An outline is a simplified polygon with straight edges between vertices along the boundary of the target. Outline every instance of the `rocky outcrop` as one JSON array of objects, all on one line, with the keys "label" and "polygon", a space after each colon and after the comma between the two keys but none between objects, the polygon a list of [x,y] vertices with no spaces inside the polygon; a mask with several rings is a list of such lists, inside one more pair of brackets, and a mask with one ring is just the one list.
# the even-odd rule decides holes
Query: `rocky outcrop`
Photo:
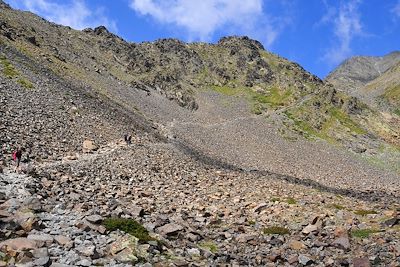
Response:
[{"label": "rocky outcrop", "polygon": [[1,0],[0,1],[0,8],[7,9],[11,9],[11,8],[8,4]]}]

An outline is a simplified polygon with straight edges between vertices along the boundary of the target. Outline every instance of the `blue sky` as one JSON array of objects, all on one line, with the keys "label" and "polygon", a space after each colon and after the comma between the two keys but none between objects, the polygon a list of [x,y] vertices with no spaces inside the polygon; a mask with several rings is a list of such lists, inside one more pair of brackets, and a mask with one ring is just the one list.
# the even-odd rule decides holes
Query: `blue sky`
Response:
[{"label": "blue sky", "polygon": [[380,56],[396,50],[400,50],[400,0],[236,0],[90,0],[6,0],[12,7],[24,10],[29,10],[51,21],[78,29],[103,25],[126,40],[134,42],[151,41],[161,38],[176,38],[187,41],[217,42],[222,36],[233,35],[247,35],[262,42],[266,49],[296,62],[312,73],[322,78],[346,58],[355,55],[369,55]]}]

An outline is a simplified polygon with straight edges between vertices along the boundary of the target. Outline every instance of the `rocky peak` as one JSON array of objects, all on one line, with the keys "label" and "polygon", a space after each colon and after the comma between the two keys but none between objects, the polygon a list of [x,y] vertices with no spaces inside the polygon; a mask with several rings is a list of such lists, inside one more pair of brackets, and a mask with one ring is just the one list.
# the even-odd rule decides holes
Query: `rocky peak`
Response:
[{"label": "rocky peak", "polygon": [[163,53],[176,53],[183,50],[187,50],[188,48],[186,44],[178,39],[169,38],[167,39],[160,39],[154,42],[154,45]]},{"label": "rocky peak", "polygon": [[111,34],[108,29],[104,26],[99,26],[94,29],[90,28],[87,28],[83,30],[82,31],[86,33],[93,33],[97,35],[109,35]]},{"label": "rocky peak", "polygon": [[393,51],[386,55],[385,57],[396,57],[400,56],[400,51],[396,50],[397,51]]},{"label": "rocky peak", "polygon": [[243,46],[254,49],[259,49],[264,50],[263,46],[259,41],[251,39],[247,36],[229,36],[227,37],[223,37],[219,40],[217,44],[220,46],[226,47],[230,47]]},{"label": "rocky peak", "polygon": [[94,30],[94,33],[97,35],[109,35],[111,34],[108,29],[104,26],[98,26],[100,27],[96,27]]},{"label": "rocky peak", "polygon": [[400,52],[396,51],[391,53],[384,56],[379,57],[367,56],[358,56],[352,57],[346,60],[332,72],[327,76],[326,80],[335,85],[339,89],[350,92],[354,92],[358,90],[369,82],[375,79],[394,66],[400,61]]},{"label": "rocky peak", "polygon": [[93,34],[99,36],[101,36],[107,38],[114,39],[123,40],[122,38],[112,33],[104,26],[99,26],[94,29],[90,28],[88,28],[84,29],[83,32]]},{"label": "rocky peak", "polygon": [[0,8],[11,9],[11,8],[8,4],[1,0],[0,1]]}]

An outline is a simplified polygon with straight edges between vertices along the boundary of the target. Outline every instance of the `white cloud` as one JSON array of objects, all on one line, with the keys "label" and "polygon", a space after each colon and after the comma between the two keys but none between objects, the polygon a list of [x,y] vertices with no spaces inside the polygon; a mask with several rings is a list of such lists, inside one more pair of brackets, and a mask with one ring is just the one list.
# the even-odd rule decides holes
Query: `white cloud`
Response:
[{"label": "white cloud", "polygon": [[330,6],[327,14],[322,18],[321,23],[329,23],[333,25],[333,32],[336,39],[336,45],[330,48],[323,58],[331,64],[337,65],[352,54],[351,44],[354,38],[358,36],[364,35],[363,31],[363,27],[361,22],[360,13],[358,9],[360,4],[361,4],[361,0],[352,0],[347,2],[342,1],[338,9],[334,10]]},{"label": "white cloud", "polygon": [[395,6],[392,10],[392,13],[396,16],[400,18],[400,0],[398,0],[397,4]]},{"label": "white cloud", "polygon": [[195,40],[208,41],[216,31],[223,30],[231,34],[245,34],[263,40],[266,46],[270,46],[276,39],[279,34],[285,26],[287,21],[270,16],[263,11],[263,0],[204,0],[200,1],[194,0],[131,0],[131,8],[141,15],[146,15],[151,17],[160,23],[165,24],[173,25],[185,30],[188,35],[188,40]]},{"label": "white cloud", "polygon": [[41,16],[48,20],[62,25],[66,25],[79,30],[90,27],[96,27],[100,25],[104,25],[112,31],[116,31],[117,29],[115,21],[108,19],[104,14],[104,9],[100,8],[92,9],[87,6],[84,0],[76,0],[64,1],[63,5],[50,0],[13,0],[9,2],[13,7],[21,9],[28,10]]}]

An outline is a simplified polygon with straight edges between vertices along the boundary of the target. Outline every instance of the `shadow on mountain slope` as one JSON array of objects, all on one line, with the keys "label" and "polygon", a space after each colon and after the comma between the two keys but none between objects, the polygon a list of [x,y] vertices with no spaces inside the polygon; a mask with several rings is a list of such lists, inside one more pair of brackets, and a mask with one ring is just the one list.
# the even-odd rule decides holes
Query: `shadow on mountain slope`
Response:
[{"label": "shadow on mountain slope", "polygon": [[364,191],[355,189],[341,188],[335,188],[310,179],[303,179],[288,175],[271,172],[272,171],[253,169],[245,169],[220,159],[212,157],[201,151],[197,150],[182,142],[177,140],[174,140],[170,142],[181,151],[193,159],[199,162],[216,168],[220,168],[228,170],[251,174],[259,177],[262,176],[267,176],[270,178],[288,182],[288,183],[310,187],[314,189],[338,195],[351,197],[370,202],[382,201],[384,200],[389,204],[398,202],[398,198],[395,194],[386,192],[379,190],[375,191],[369,190]]}]

